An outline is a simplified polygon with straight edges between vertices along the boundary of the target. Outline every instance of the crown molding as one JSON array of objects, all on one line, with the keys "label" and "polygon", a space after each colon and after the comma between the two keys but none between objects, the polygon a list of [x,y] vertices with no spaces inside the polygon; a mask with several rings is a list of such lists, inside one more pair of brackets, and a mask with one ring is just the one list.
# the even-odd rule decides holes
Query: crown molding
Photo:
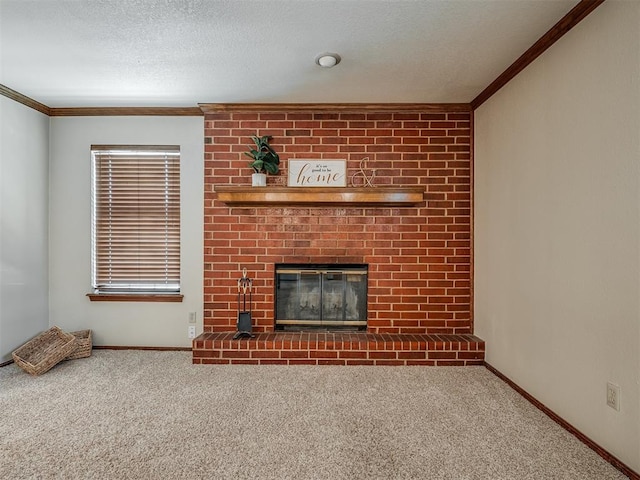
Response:
[{"label": "crown molding", "polygon": [[205,113],[235,112],[276,111],[286,112],[303,111],[328,111],[332,112],[353,111],[357,112],[366,111],[447,112],[468,112],[472,111],[471,105],[466,103],[343,103],[199,103],[200,110]]},{"label": "crown molding", "polygon": [[47,106],[32,99],[4,85],[0,84],[0,95],[6,97],[24,105],[40,112],[47,115],[50,115],[50,111],[51,109]]},{"label": "crown molding", "polygon": [[82,116],[203,116],[201,109],[197,107],[68,107],[62,108],[52,107],[50,111],[49,115],[53,117]]},{"label": "crown molding", "polygon": [[0,83],[0,95],[4,96],[49,116],[53,117],[56,116],[203,116],[202,110],[198,107],[66,107],[62,108],[56,107],[49,107]]},{"label": "crown molding", "polygon": [[511,80],[538,57],[606,0],[582,0],[536,42],[477,96],[471,102],[472,109],[475,110]]}]

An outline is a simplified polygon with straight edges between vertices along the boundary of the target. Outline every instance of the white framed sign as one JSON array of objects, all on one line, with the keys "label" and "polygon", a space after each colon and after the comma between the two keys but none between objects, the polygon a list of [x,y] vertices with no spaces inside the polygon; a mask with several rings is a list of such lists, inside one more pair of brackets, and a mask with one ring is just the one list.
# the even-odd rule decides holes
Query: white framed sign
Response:
[{"label": "white framed sign", "polygon": [[346,160],[328,160],[306,159],[292,159],[288,161],[288,186],[293,187],[345,187],[347,183],[346,166]]}]

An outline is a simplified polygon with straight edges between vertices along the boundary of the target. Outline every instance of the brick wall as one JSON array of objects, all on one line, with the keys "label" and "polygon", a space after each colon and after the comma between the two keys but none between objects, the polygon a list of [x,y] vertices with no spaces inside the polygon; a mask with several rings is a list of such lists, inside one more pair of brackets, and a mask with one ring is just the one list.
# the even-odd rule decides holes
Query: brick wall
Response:
[{"label": "brick wall", "polygon": [[[278,263],[356,263],[369,265],[368,331],[374,333],[472,333],[471,298],[471,114],[467,112],[419,112],[399,111],[314,112],[283,111],[209,113],[205,114],[204,332],[234,331],[237,314],[237,280],[245,266],[254,280],[253,321],[255,331],[272,331],[274,327],[274,265]],[[268,184],[286,185],[288,158],[346,159],[349,176],[357,170],[361,159],[369,157],[368,167],[377,169],[376,185],[425,185],[425,203],[415,207],[397,208],[325,207],[289,207],[231,208],[216,199],[215,185],[247,185],[252,182],[247,158],[243,154],[253,134],[273,136],[272,145],[280,155],[282,173],[268,178]]]}]

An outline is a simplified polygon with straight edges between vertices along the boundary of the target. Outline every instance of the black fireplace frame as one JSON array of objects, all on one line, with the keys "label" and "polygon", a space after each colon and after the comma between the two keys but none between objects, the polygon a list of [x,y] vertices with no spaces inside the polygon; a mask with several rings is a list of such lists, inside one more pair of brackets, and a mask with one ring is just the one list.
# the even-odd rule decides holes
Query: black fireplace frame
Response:
[{"label": "black fireplace frame", "polygon": [[[366,330],[367,326],[368,298],[368,264],[303,264],[284,263],[274,265],[274,322],[276,330],[292,330],[297,331],[310,329],[339,330]],[[315,275],[319,276],[319,283],[320,287],[319,296],[323,298],[324,279],[326,275],[364,275],[366,280],[358,284],[362,297],[358,302],[358,319],[329,319],[323,318],[320,312],[320,319],[286,318],[279,318],[278,302],[280,297],[278,293],[280,286],[280,274]],[[346,286],[343,292],[343,308],[346,308]],[[321,312],[324,305],[320,305]]]}]

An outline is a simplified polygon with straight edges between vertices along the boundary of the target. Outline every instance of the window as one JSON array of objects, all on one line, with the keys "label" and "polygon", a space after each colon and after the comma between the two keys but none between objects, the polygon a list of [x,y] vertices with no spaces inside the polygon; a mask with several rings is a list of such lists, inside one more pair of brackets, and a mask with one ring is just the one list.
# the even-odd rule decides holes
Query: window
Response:
[{"label": "window", "polygon": [[93,145],[91,149],[92,159],[92,286],[96,295],[90,297],[112,294],[142,295],[180,294],[180,146],[117,146]]}]

